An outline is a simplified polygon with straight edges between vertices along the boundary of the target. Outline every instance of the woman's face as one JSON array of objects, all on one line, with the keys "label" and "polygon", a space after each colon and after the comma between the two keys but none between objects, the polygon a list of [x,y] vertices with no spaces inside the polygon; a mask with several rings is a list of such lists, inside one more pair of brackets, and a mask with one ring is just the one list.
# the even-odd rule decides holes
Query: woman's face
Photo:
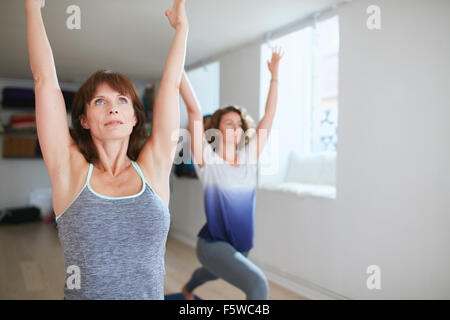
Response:
[{"label": "woman's face", "polygon": [[224,143],[228,143],[231,138],[233,143],[237,145],[241,138],[243,133],[241,116],[236,112],[232,111],[222,115],[219,125],[219,129],[222,135]]},{"label": "woman's face", "polygon": [[101,140],[114,140],[126,138],[130,136],[134,127],[137,122],[131,98],[128,96],[122,95],[118,92],[113,90],[108,84],[104,83],[99,85],[93,99],[87,104],[85,114],[80,118],[82,127],[90,130],[91,136]]}]

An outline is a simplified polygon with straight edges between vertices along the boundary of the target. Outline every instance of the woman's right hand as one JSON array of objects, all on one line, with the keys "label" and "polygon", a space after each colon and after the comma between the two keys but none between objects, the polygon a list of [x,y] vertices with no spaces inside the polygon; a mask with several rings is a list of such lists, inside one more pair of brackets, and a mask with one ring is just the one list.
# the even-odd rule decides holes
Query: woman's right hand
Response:
[{"label": "woman's right hand", "polygon": [[45,0],[25,0],[25,4],[27,8],[37,8],[41,9],[44,8],[45,4]]},{"label": "woman's right hand", "polygon": [[284,54],[282,51],[281,47],[276,47],[272,49],[272,57],[270,61],[267,61],[268,66],[270,73],[271,71],[272,77],[276,78],[278,75],[279,63],[282,58]]},{"label": "woman's right hand", "polygon": [[170,10],[166,10],[165,14],[167,17],[171,26],[176,30],[178,27],[188,28],[188,20],[187,15],[185,9],[185,0],[174,0],[172,9]]}]

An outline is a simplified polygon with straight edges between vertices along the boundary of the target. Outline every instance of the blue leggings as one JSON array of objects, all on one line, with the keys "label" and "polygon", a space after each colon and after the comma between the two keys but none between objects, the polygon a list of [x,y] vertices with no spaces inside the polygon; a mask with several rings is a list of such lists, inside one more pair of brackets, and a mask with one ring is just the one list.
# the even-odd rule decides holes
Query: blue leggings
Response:
[{"label": "blue leggings", "polygon": [[202,238],[198,238],[197,246],[196,250],[198,259],[202,266],[195,270],[191,278],[186,286],[187,291],[192,293],[197,287],[208,281],[216,280],[220,278],[237,287],[245,292],[247,300],[266,300],[268,297],[268,282],[262,271],[253,263],[247,258],[249,252],[239,252],[233,246],[228,243],[223,241],[209,242]]}]

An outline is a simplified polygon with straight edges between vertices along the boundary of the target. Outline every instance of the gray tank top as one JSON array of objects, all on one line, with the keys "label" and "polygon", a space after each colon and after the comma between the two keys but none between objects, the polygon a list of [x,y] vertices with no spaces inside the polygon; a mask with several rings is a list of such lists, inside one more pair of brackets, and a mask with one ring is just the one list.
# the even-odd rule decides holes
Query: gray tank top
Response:
[{"label": "gray tank top", "polygon": [[170,213],[167,207],[146,181],[138,164],[132,160],[133,165],[142,179],[142,189],[138,194],[124,197],[108,197],[99,194],[92,189],[89,182],[92,173],[93,165],[89,165],[89,170],[85,185],[75,199],[63,213],[56,219],[59,237],[64,253],[66,272],[66,282],[64,288],[64,299],[164,299],[164,278],[165,272],[164,263],[165,249],[170,220]]}]

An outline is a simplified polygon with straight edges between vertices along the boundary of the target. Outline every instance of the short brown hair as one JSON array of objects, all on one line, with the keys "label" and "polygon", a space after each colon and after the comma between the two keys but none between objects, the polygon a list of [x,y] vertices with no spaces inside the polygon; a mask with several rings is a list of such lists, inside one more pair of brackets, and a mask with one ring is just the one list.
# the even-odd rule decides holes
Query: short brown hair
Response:
[{"label": "short brown hair", "polygon": [[[218,129],[222,116],[230,112],[234,112],[238,113],[241,118],[243,131],[246,133],[248,129],[255,129],[255,123],[252,117],[247,113],[246,109],[235,105],[230,105],[216,110],[212,116],[205,119],[204,124],[204,130],[213,129]],[[245,135],[245,144],[249,143],[250,138],[248,135]]]},{"label": "short brown hair", "polygon": [[72,127],[71,134],[80,151],[89,163],[94,163],[98,161],[98,153],[91,136],[90,131],[83,128],[80,121],[80,116],[85,115],[86,110],[86,106],[93,98],[99,85],[106,83],[113,89],[124,95],[131,97],[137,122],[132,131],[128,145],[127,156],[132,160],[136,161],[145,141],[147,137],[145,126],[145,113],[143,103],[135,86],[128,78],[121,74],[107,70],[99,70],[90,76],[77,91],[74,97],[71,107],[71,111]]}]

